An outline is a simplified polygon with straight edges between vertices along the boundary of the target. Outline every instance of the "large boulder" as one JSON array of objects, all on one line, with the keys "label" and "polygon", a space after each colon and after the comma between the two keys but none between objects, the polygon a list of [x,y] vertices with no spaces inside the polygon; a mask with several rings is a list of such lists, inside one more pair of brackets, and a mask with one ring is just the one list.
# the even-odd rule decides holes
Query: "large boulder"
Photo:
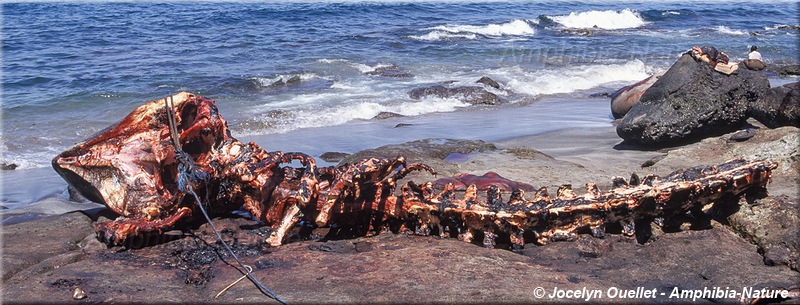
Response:
[{"label": "large boulder", "polygon": [[432,86],[413,89],[409,93],[409,98],[417,100],[430,96],[442,98],[455,98],[467,103],[474,105],[482,104],[487,105],[496,105],[500,103],[500,98],[495,94],[487,91],[484,88],[476,86],[464,86],[451,88],[440,85],[436,85]]},{"label": "large boulder", "polygon": [[716,71],[706,63],[695,61],[691,55],[685,54],[659,79],[642,95],[640,102],[632,107],[617,127],[617,134],[626,141],[649,146],[674,146],[696,139],[725,133],[736,130],[747,119],[750,105],[766,94],[769,89],[769,82],[763,73],[746,69],[740,69],[735,73],[728,75]]},{"label": "large boulder", "polygon": [[784,126],[796,126],[800,127],[800,82],[795,82],[771,89],[757,101],[751,105],[750,116],[751,116],[768,127],[773,128]]}]

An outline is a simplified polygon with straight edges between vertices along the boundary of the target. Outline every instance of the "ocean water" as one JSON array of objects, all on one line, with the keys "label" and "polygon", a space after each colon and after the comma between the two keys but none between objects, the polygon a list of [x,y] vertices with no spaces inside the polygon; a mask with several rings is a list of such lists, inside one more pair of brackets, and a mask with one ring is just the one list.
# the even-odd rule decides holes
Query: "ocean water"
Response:
[{"label": "ocean water", "polygon": [[[563,128],[608,124],[611,120],[607,98],[592,97],[594,93],[610,92],[669,67],[681,53],[696,45],[712,45],[736,60],[745,58],[750,45],[757,45],[768,64],[798,64],[798,27],[799,1],[729,1],[713,4],[697,1],[567,1],[545,2],[520,1],[454,2],[449,1],[189,2],[106,3],[102,2],[2,3],[2,141],[0,163],[19,165],[16,171],[3,173],[1,202],[7,207],[21,206],[47,196],[62,196],[67,184],[53,180],[43,189],[17,189],[20,171],[46,172],[55,155],[125,116],[142,103],[186,90],[214,99],[236,138],[270,139],[264,148],[301,151],[316,155],[327,150],[346,152],[425,137],[448,137],[493,140]],[[488,89],[502,97],[503,106],[473,106],[454,99],[411,99],[407,91],[432,84],[472,85],[484,75],[502,83],[501,89]],[[406,121],[432,126],[422,131],[391,127]],[[372,119],[383,111],[405,116],[386,120]]]}]

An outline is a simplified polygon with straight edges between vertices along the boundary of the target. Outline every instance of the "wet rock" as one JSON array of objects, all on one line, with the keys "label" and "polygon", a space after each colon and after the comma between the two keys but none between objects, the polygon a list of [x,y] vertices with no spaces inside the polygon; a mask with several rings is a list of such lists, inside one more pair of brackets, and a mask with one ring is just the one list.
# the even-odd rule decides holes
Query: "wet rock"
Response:
[{"label": "wet rock", "polygon": [[374,117],[372,119],[380,120],[385,119],[397,117],[405,117],[404,115],[392,112],[388,112],[382,111]]},{"label": "wet rock", "polygon": [[13,163],[7,163],[3,162],[5,163],[0,163],[0,170],[15,170],[18,166],[17,164]]},{"label": "wet rock", "polygon": [[327,162],[339,162],[351,154],[347,153],[339,152],[325,152],[319,156],[319,158]]},{"label": "wet rock", "polygon": [[298,75],[294,75],[296,76],[293,76],[287,80],[286,79],[286,84],[300,83],[299,82],[301,81],[301,77]]},{"label": "wet rock", "polygon": [[783,126],[796,126],[800,127],[800,82],[796,82],[771,89],[763,96],[752,104],[750,110],[750,115],[766,126],[771,128],[775,128]]},{"label": "wet rock", "polygon": [[553,157],[535,149],[527,147],[519,146],[517,147],[513,147],[506,149],[506,153],[507,152],[512,154],[518,158],[523,159],[545,159],[555,160]]},{"label": "wet rock", "polygon": [[486,91],[484,88],[475,86],[466,86],[450,88],[440,85],[418,88],[412,90],[408,93],[410,98],[417,100],[430,96],[442,98],[456,98],[467,103],[475,105],[481,104],[484,105],[496,105],[500,103],[500,99],[496,94]]},{"label": "wet rock", "polygon": [[[4,226],[2,234],[4,245],[2,258],[3,274],[3,281],[7,281],[24,270],[32,268],[36,270],[48,270],[54,268],[59,262],[68,261],[77,257],[62,255],[80,249],[79,245],[86,236],[94,234],[91,224],[91,219],[82,213],[78,212],[64,214],[47,217],[35,222],[26,222],[14,225]],[[79,251],[74,253],[79,257],[83,253]]]},{"label": "wet rock", "polygon": [[612,92],[595,92],[597,93],[593,93],[589,94],[589,97],[592,98],[612,98],[612,97],[614,93]]},{"label": "wet rock", "polygon": [[772,65],[767,66],[767,70],[777,73],[781,75],[791,75],[795,76],[800,75],[800,65],[795,64],[791,64],[789,65],[785,65],[772,67]]},{"label": "wet rock", "polygon": [[456,152],[464,154],[495,150],[496,145],[479,140],[448,139],[430,138],[393,145],[382,146],[377,148],[360,151],[345,158],[341,163],[352,163],[362,159],[371,157],[388,158],[394,158],[400,155],[404,155],[409,162],[417,162],[435,160],[443,160],[449,155]]},{"label": "wet rock", "polygon": [[779,25],[775,27],[777,28],[775,29],[793,30],[800,30],[800,26],[794,25]]},{"label": "wet rock", "polygon": [[373,70],[365,73],[365,74],[393,78],[411,78],[415,75],[402,71],[397,65],[392,65],[390,66],[385,66],[376,68]]},{"label": "wet rock", "polygon": [[695,61],[689,54],[685,54],[658,80],[642,95],[639,103],[633,106],[617,126],[617,134],[624,140],[642,145],[659,147],[679,145],[691,141],[712,136],[717,136],[738,129],[748,117],[750,104],[767,94],[769,83],[763,73],[739,68],[738,73],[727,75],[717,72],[707,64]]},{"label": "wet rock", "polygon": [[560,32],[563,34],[569,35],[588,36],[593,36],[597,30],[599,28],[595,27],[591,29],[562,29]]},{"label": "wet rock", "polygon": [[477,83],[481,83],[488,86],[496,89],[500,89],[501,87],[501,85],[499,83],[492,79],[486,76],[482,76],[477,82]]}]

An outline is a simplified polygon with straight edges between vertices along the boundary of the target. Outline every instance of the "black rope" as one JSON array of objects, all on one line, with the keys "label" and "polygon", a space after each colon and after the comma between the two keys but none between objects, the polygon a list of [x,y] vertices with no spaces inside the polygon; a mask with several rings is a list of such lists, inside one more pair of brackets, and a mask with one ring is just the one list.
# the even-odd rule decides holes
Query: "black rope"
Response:
[{"label": "black rope", "polygon": [[186,152],[182,150],[178,139],[175,114],[173,112],[173,101],[171,96],[165,99],[165,104],[171,136],[177,161],[179,162],[179,168],[178,187],[182,192],[192,194],[205,218],[220,242],[241,267],[241,270],[233,266],[238,271],[245,274],[251,282],[257,286],[261,292],[281,303],[281,304],[288,305],[287,303],[266,287],[247,269],[238,257],[223,239],[208,215],[201,201],[193,189],[191,182],[202,180],[207,182],[207,176],[194,168],[193,162]]}]

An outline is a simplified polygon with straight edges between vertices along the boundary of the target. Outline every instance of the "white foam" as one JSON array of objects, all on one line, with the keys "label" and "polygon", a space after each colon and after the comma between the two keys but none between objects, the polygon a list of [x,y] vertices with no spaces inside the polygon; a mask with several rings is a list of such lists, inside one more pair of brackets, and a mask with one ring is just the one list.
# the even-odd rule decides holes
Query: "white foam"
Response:
[{"label": "white foam", "polygon": [[437,41],[446,40],[463,39],[472,40],[477,39],[477,35],[473,33],[468,33],[462,34],[454,33],[443,31],[435,30],[423,35],[413,35],[408,37],[412,39],[426,41]]},{"label": "white foam", "polygon": [[0,163],[9,165],[13,164],[16,165],[16,170],[21,170],[46,167],[50,166],[52,158],[62,152],[60,151],[62,150],[54,147],[45,147],[44,149],[37,152],[25,152],[15,153],[3,152],[2,158],[0,158]]},{"label": "white foam", "polygon": [[435,41],[457,38],[462,39],[476,39],[479,35],[492,37],[513,36],[527,36],[534,35],[535,31],[531,26],[528,21],[517,19],[504,23],[498,24],[476,25],[444,25],[428,28],[425,30],[432,30],[426,34],[417,36],[409,36],[409,38],[420,40]]},{"label": "white foam", "polygon": [[763,26],[764,30],[770,30],[785,29],[789,29],[796,26],[794,26],[786,24],[777,24],[773,26]]},{"label": "white foam", "polygon": [[632,82],[641,80],[649,76],[645,65],[640,59],[621,64],[598,64],[578,66],[552,70],[526,71],[518,67],[507,68],[503,71],[498,71],[508,79],[507,86],[513,91],[535,96],[571,93],[617,82]]},{"label": "white foam", "polygon": [[391,64],[379,63],[375,65],[371,66],[366,64],[358,63],[350,63],[350,66],[362,73],[368,73],[373,72],[378,69],[381,68],[392,67],[393,65]]},{"label": "white foam", "polygon": [[251,79],[257,82],[259,86],[265,87],[270,86],[279,81],[285,82],[289,80],[294,77],[300,77],[300,80],[309,80],[313,79],[322,78],[320,76],[314,73],[301,73],[297,74],[279,74],[272,77],[252,77]]},{"label": "white foam", "polygon": [[549,18],[567,28],[577,28],[581,29],[598,27],[597,28],[610,30],[634,28],[642,27],[647,24],[638,12],[626,8],[621,11],[615,11],[611,10],[601,11],[572,12],[568,15],[552,16]]},{"label": "white foam", "polygon": [[277,118],[266,115],[260,117],[261,122],[253,124],[262,130],[244,130],[240,133],[246,135],[253,134],[276,133],[283,133],[303,128],[334,126],[344,124],[356,120],[370,120],[382,112],[389,112],[407,116],[416,116],[429,113],[440,112],[451,112],[471,105],[456,99],[434,98],[425,98],[418,101],[394,102],[379,98],[374,101],[368,101],[338,105],[328,108],[321,109],[317,107],[302,107],[291,111],[289,116]]},{"label": "white foam", "polygon": [[362,63],[357,62],[353,62],[349,60],[345,59],[318,59],[317,62],[325,64],[343,64],[352,68],[358,71],[363,74],[369,73],[381,68],[391,67],[395,65],[386,63],[378,63],[374,65],[370,65]]},{"label": "white foam", "polygon": [[748,35],[748,32],[740,30],[733,30],[726,26],[719,25],[715,30],[723,34],[730,35],[738,36],[743,35]]}]

